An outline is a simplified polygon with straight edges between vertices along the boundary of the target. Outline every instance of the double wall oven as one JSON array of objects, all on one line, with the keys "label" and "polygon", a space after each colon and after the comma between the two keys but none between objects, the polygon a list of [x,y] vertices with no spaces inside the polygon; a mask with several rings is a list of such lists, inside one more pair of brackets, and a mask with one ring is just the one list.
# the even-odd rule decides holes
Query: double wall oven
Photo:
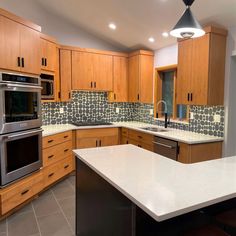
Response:
[{"label": "double wall oven", "polygon": [[2,187],[39,169],[42,165],[42,131],[40,127],[42,123],[41,118],[41,95],[40,78],[38,77],[28,76],[20,74],[15,74],[4,72],[0,72],[0,166],[1,173],[0,180],[0,186]]}]

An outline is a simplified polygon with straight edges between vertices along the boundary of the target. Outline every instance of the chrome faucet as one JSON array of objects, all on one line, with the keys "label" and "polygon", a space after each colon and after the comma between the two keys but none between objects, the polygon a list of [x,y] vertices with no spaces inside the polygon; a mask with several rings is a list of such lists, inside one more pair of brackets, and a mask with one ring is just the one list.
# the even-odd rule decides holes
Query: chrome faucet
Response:
[{"label": "chrome faucet", "polygon": [[164,108],[165,122],[165,128],[167,128],[167,126],[169,123],[167,115],[167,103],[163,100],[161,100],[157,102],[157,107],[156,118],[158,118],[158,108],[161,103],[162,103],[166,106]]}]

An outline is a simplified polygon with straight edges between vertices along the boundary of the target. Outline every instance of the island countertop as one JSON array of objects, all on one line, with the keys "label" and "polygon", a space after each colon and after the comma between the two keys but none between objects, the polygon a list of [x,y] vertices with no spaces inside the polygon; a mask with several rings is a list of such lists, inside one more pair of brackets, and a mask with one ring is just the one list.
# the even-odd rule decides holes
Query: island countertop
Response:
[{"label": "island countertop", "polygon": [[146,150],[130,145],[119,145],[119,146],[74,150],[77,157],[134,203],[158,222],[165,220],[226,200],[236,197],[236,157],[230,157],[198,163],[186,165],[172,160]]}]

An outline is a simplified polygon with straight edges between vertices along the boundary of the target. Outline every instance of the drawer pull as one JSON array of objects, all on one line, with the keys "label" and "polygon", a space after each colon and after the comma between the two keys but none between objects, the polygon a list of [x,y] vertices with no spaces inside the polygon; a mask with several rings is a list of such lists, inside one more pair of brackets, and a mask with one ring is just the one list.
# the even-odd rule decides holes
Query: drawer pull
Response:
[{"label": "drawer pull", "polygon": [[65,136],[64,137],[64,138],[68,138],[68,135],[67,135]]},{"label": "drawer pull", "polygon": [[64,169],[66,169],[70,166],[68,165],[66,165],[65,164]]},{"label": "drawer pull", "polygon": [[138,136],[138,138],[142,138],[142,136]]},{"label": "drawer pull", "polygon": [[65,149],[64,152],[70,151],[69,150],[69,149]]},{"label": "drawer pull", "polygon": [[154,142],[153,140],[153,144],[159,145],[170,149],[174,149],[176,147],[169,145],[158,142]]},{"label": "drawer pull", "polygon": [[28,189],[24,191],[20,194],[23,195],[24,195],[30,191]]},{"label": "drawer pull", "polygon": [[50,177],[51,177],[55,174],[53,173],[52,173],[47,176]]},{"label": "drawer pull", "polygon": [[54,155],[50,155],[49,157],[48,155],[48,159],[52,159],[50,158],[54,157]]},{"label": "drawer pull", "polygon": [[51,143],[55,140],[48,140],[48,143]]}]

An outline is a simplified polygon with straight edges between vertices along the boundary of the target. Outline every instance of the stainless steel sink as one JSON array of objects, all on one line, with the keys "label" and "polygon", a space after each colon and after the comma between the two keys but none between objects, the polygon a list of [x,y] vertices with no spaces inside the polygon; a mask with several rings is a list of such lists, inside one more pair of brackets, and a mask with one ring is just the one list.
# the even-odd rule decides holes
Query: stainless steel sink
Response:
[{"label": "stainless steel sink", "polygon": [[142,127],[141,129],[149,131],[158,132],[168,132],[168,130],[155,127]]}]

